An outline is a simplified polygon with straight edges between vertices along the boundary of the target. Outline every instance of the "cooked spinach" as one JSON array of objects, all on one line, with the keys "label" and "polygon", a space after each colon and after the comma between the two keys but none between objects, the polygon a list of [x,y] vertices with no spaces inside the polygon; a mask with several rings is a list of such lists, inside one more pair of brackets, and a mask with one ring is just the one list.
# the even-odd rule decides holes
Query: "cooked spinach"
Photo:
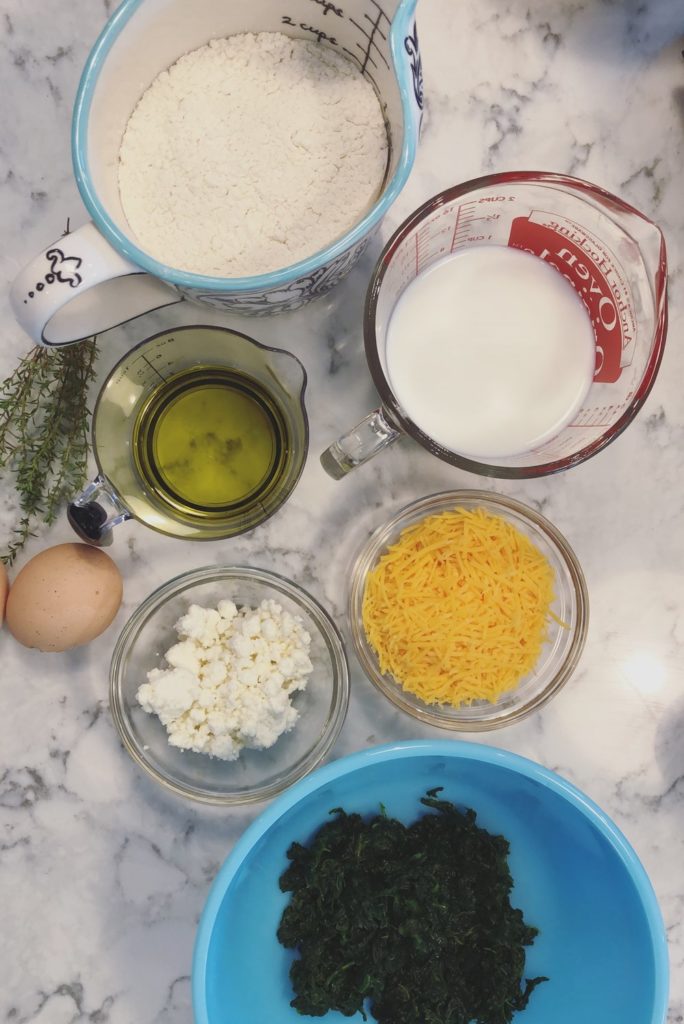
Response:
[{"label": "cooked spinach", "polygon": [[521,910],[511,907],[509,896],[513,883],[507,861],[509,841],[477,826],[474,810],[461,811],[438,795],[442,787],[430,790],[420,802],[437,813],[425,814],[408,826],[382,812],[369,820],[337,807],[307,846],[294,841],[286,854],[291,863],[280,879],[281,890],[292,894],[278,927],[278,941],[301,954],[291,965],[290,975],[295,995],[291,1005],[302,1014],[319,1017],[334,1009],[346,1016],[368,1009],[380,1024],[509,1024],[514,1011],[524,1009],[535,986],[547,978],[537,977],[522,983],[526,946],[531,944],[539,931],[524,922]]}]

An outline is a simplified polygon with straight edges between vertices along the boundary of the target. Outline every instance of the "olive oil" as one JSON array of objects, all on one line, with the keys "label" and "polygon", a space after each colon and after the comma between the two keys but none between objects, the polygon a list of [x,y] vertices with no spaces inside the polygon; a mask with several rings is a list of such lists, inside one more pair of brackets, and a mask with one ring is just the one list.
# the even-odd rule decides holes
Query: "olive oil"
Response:
[{"label": "olive oil", "polygon": [[165,381],[151,393],[141,408],[133,432],[133,452],[137,471],[146,487],[158,501],[183,519],[211,519],[231,517],[248,511],[278,487],[291,455],[285,418],[273,396],[260,384],[240,371],[210,366],[199,366],[181,371]]}]

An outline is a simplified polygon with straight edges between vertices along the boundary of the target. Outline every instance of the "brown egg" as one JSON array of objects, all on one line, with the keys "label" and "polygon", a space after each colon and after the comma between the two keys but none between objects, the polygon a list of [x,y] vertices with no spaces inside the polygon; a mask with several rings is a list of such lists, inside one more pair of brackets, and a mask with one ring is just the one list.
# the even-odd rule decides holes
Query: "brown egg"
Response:
[{"label": "brown egg", "polygon": [[9,588],[8,576],[4,564],[0,561],[0,626],[2,625]]},{"label": "brown egg", "polygon": [[25,565],[14,580],[6,605],[6,621],[11,634],[23,645],[44,651],[59,652],[88,643],[103,632],[114,619],[122,600],[122,581],[120,573],[112,559],[101,550],[84,544],[67,543],[52,547],[38,554]]}]

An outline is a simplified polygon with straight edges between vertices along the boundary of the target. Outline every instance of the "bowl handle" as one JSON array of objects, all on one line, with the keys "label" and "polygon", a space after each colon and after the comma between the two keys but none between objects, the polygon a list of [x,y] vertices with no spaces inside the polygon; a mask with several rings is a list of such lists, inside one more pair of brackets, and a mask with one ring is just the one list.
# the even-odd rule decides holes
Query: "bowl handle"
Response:
[{"label": "bowl handle", "polygon": [[48,346],[61,346],[85,339],[150,311],[183,300],[178,293],[121,256],[98,231],[93,223],[89,222],[73,232],[68,233],[33,259],[16,277],[10,295],[13,312],[20,325],[36,343]]},{"label": "bowl handle", "polygon": [[320,460],[324,470],[334,479],[339,480],[352,470],[366,462],[397,440],[403,434],[388,421],[384,410],[380,408],[367,415],[362,421],[349,432],[343,435],[321,454]]}]

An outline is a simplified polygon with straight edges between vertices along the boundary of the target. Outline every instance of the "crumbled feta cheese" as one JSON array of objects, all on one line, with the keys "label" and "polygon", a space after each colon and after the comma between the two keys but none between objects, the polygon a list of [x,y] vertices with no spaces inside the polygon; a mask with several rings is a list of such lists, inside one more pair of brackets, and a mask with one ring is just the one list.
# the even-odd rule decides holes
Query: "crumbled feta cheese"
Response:
[{"label": "crumbled feta cheese", "polygon": [[167,663],[173,667],[180,668],[184,668],[196,675],[200,671],[201,661],[197,649],[194,643],[188,640],[185,640],[175,645],[167,651],[165,656]]},{"label": "crumbled feta cheese", "polygon": [[175,627],[180,637],[195,640],[199,645],[208,647],[217,642],[220,635],[217,629],[221,617],[217,609],[206,609],[196,605],[191,605],[186,614],[179,621]]},{"label": "crumbled feta cheese", "polygon": [[295,725],[299,714],[289,701],[292,694],[305,689],[313,668],[309,655],[311,639],[300,618],[285,611],[275,600],[263,600],[258,608],[238,608],[232,600],[219,601],[216,610],[191,605],[175,626],[179,641],[166,652],[165,659],[168,667],[151,670],[138,690],[137,699],[144,711],[157,715],[167,730],[169,743],[182,749],[205,753],[226,760],[236,760],[243,748],[267,749]]},{"label": "crumbled feta cheese", "polygon": [[237,607],[233,601],[228,599],[224,599],[218,603],[217,609],[221,617],[229,622],[231,622],[237,614],[238,610]]}]

